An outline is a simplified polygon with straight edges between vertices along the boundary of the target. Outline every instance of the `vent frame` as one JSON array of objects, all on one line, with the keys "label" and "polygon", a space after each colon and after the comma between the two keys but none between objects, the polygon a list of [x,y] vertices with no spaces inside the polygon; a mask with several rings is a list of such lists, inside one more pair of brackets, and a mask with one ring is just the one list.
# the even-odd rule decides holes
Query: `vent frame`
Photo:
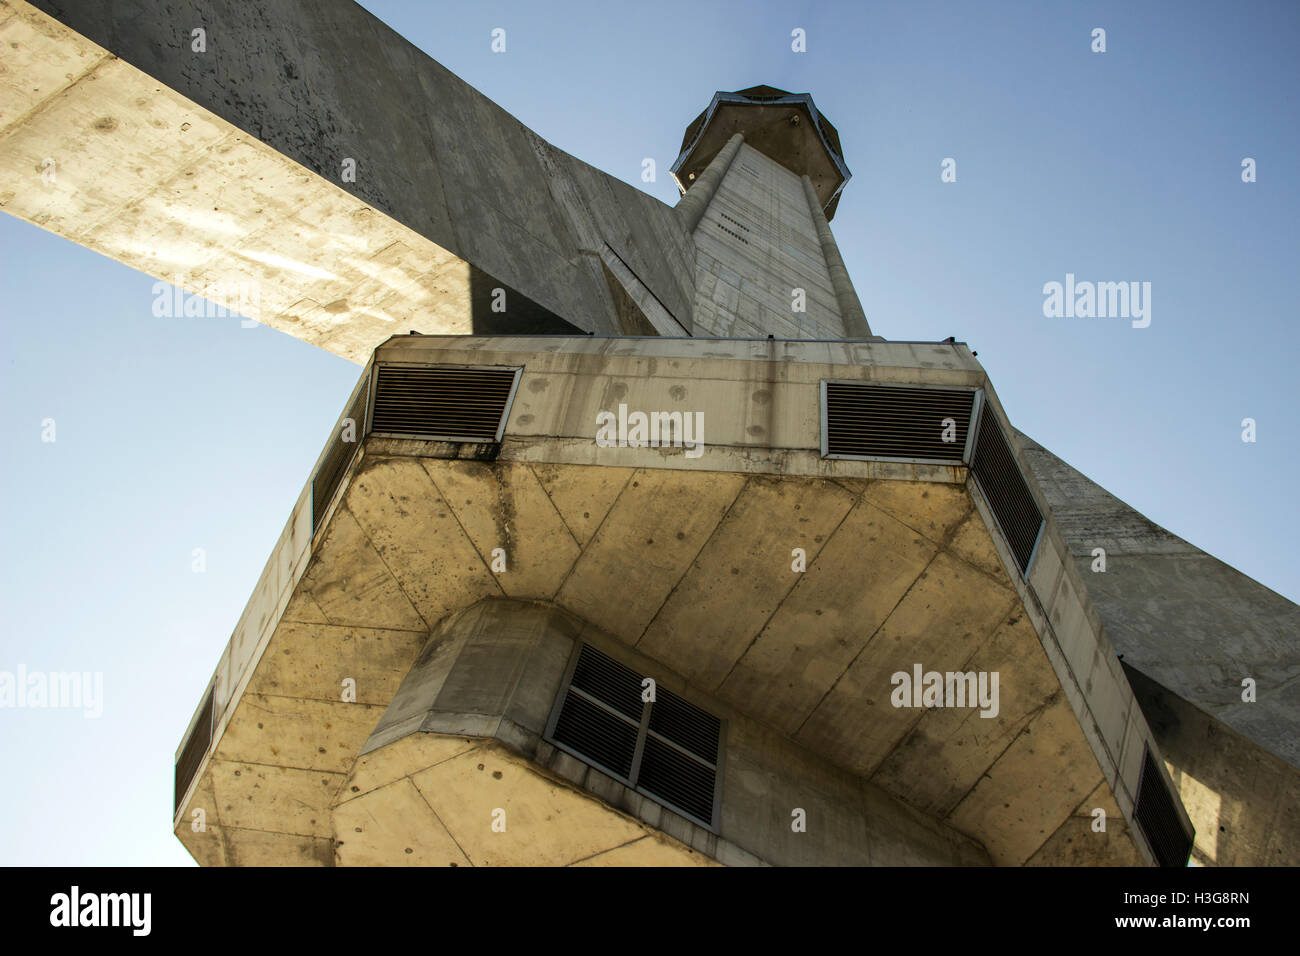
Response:
[{"label": "vent frame", "polygon": [[[1185,820],[1179,799],[1164,775],[1148,743],[1144,743],[1142,765],[1133,810],[1133,820],[1159,866],[1173,868],[1185,867],[1195,845],[1195,827]],[[1170,843],[1168,837],[1172,835],[1161,824],[1174,827],[1186,843],[1186,851],[1179,862],[1172,862]],[[1153,819],[1151,814],[1166,814],[1167,820]],[[1142,813],[1143,808],[1148,808],[1150,813]]]},{"label": "vent frame", "polygon": [[[180,752],[174,763],[174,817],[181,809],[184,797],[198,777],[204,759],[211,750],[215,733],[217,716],[215,709],[216,703],[215,699],[216,681],[212,680],[209,684],[200,707],[196,712],[184,737]],[[201,750],[195,752],[191,747],[200,738],[200,728],[205,728],[207,738]],[[192,761],[192,767],[187,774],[183,786],[181,782],[182,768]]]},{"label": "vent frame", "polygon": [[[369,375],[369,391],[365,419],[365,435],[389,438],[447,442],[462,444],[488,444],[501,442],[519,387],[524,369],[524,365],[500,365],[426,362],[376,361]],[[493,438],[489,440],[479,436],[454,435],[450,434],[382,431],[374,429],[374,416],[381,370],[386,368],[409,370],[490,371],[513,372],[514,376],[503,406],[501,415]]]},{"label": "vent frame", "polygon": [[[556,731],[571,692],[614,715],[625,724],[632,725],[630,718],[583,688],[573,686],[573,680],[584,653],[588,651],[635,674],[639,684],[648,675],[589,643],[579,640],[572,651],[542,737],[545,742],[582,763],[610,777],[634,792],[712,833],[719,834],[720,828],[723,782],[722,763],[726,748],[727,721],[699,707],[688,699],[666,687],[655,677],[656,696],[668,693],[717,722],[717,752],[712,763],[691,752],[687,748],[649,727],[655,703],[645,703],[636,724],[637,734],[629,771],[626,775],[556,738]],[[652,737],[660,743],[713,771],[710,818],[706,821],[695,813],[673,803],[671,799],[646,789],[640,783],[646,746]]]},{"label": "vent frame", "polygon": [[[1033,566],[1045,534],[1047,525],[1047,513],[1035,496],[1006,431],[996,415],[990,410],[971,426],[977,434],[970,464],[968,483],[972,480],[979,490],[996,527],[1022,578],[1027,578]],[[980,466],[982,460],[980,436],[984,429],[986,416],[990,429],[1002,447],[993,453],[1004,453],[1021,488],[1002,488],[999,494],[993,494],[996,474],[987,474],[989,468]],[[1039,520],[1028,550],[1021,559],[1024,540],[1018,533],[1014,539],[1003,519],[1011,520],[1017,516],[1007,510],[1012,506],[1022,490],[1022,502],[1032,508]],[[996,461],[990,467],[996,467]]]},{"label": "vent frame", "polygon": [[[823,459],[885,462],[969,467],[975,451],[975,437],[984,404],[984,389],[978,386],[946,385],[927,383],[908,384],[847,379],[822,379],[819,384],[820,434],[820,452]],[[830,417],[828,407],[828,385],[856,386],[865,389],[902,389],[962,393],[972,396],[965,440],[960,457],[942,458],[884,455],[866,455],[835,453],[830,452]]]},{"label": "vent frame", "polygon": [[[355,461],[365,439],[373,393],[373,385],[370,374],[364,374],[351,393],[342,413],[335,423],[325,448],[317,462],[310,481],[312,536],[322,527],[324,518],[342,486],[344,476]],[[335,449],[344,444],[351,444],[353,449],[335,464],[333,476],[326,476],[325,484],[319,487],[328,489],[326,494],[318,494],[318,485]],[[355,442],[347,443],[341,442],[340,427],[347,418],[353,418],[357,425]]]}]

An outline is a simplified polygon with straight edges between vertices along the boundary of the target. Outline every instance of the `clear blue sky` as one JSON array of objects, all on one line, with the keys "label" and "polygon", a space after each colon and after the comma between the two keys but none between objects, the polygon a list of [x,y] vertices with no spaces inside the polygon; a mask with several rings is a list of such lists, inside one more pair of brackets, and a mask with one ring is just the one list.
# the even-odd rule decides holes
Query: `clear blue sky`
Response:
[{"label": "clear blue sky", "polygon": [[[852,173],[833,226],[874,331],[892,339],[966,339],[979,353],[1014,424],[1154,520],[1293,600],[1300,599],[1299,521],[1294,493],[1300,446],[1297,323],[1300,121],[1300,5],[1292,3],[660,3],[470,3],[367,0],[366,8],[554,144],[672,204],[677,196],[667,172],[687,125],[715,92],[764,83],[812,95],[838,129]],[[0,216],[3,279],[0,529],[4,608],[0,670],[104,672],[104,715],[96,721],[62,710],[1,710],[0,864],[187,864],[191,859],[170,833],[173,751],[360,369],[269,328],[241,328],[238,319],[154,318],[152,279],[8,216]],[[1044,318],[1042,286],[1070,272],[1082,280],[1151,282],[1151,327],[1137,330],[1124,320]],[[491,28],[507,29],[507,53],[489,52]],[[659,181],[640,183],[642,157],[657,159]],[[1242,157],[1257,159],[1258,183],[1241,182]],[[1257,419],[1258,442],[1242,443],[1240,420]],[[940,161],[956,159],[957,183],[940,183]],[[1090,52],[1092,28],[1107,30],[1107,53]],[[793,28],[807,30],[807,53],[790,51]],[[206,549],[207,573],[191,572],[192,549]],[[56,419],[57,442],[41,442],[42,419]]]}]

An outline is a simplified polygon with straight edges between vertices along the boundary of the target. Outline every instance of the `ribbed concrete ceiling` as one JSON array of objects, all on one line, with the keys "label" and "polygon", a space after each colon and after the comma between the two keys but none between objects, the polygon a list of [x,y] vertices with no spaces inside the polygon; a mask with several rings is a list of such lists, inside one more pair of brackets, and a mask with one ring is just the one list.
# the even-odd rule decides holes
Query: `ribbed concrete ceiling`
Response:
[{"label": "ribbed concrete ceiling", "polygon": [[[207,772],[234,793],[229,767],[287,760],[286,767],[318,767],[330,774],[297,787],[325,807],[433,623],[489,594],[555,602],[665,665],[692,684],[984,843],[997,863],[1020,864],[1087,821],[1092,804],[1111,805],[1103,777],[993,548],[991,537],[963,488],[932,483],[756,476],[702,472],[370,456],[355,475]],[[893,708],[890,675],[919,664],[927,671],[998,671],[1001,705],[996,718],[980,718],[978,710]],[[346,654],[367,678],[366,716],[330,703],[338,693],[321,678],[334,654]],[[329,754],[290,756],[296,745],[276,738],[337,709],[342,719]],[[1096,858],[1139,862],[1119,831]],[[506,549],[509,572],[491,572],[492,549]],[[792,571],[793,548],[806,551],[807,571]]]}]

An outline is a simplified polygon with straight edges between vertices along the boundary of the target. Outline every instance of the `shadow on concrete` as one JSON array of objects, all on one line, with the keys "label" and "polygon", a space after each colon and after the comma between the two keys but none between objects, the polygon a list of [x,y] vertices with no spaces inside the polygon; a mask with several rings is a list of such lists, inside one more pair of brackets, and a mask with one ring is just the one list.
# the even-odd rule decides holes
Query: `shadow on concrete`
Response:
[{"label": "shadow on concrete", "polygon": [[470,288],[473,335],[587,335],[586,331],[575,326],[471,264]]}]

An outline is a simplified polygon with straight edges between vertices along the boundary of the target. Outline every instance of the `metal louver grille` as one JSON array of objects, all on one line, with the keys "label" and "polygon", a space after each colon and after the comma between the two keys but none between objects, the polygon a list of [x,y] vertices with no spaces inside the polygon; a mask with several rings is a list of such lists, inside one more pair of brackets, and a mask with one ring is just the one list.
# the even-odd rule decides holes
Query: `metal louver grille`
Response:
[{"label": "metal louver grille", "polygon": [[174,813],[179,810],[182,798],[198,770],[211,742],[213,726],[214,688],[210,688],[200,709],[199,716],[175,766],[174,791]]},{"label": "metal louver grille", "polygon": [[638,725],[624,720],[570,689],[553,735],[555,740],[622,778],[630,778],[638,733]]},{"label": "metal louver grille", "polygon": [[633,671],[589,647],[583,647],[552,736],[555,742],[563,745],[572,752],[625,779],[631,778],[639,730],[643,713],[640,679]]},{"label": "metal louver grille", "polygon": [[601,701],[639,724],[643,713],[644,705],[641,698],[641,678],[629,668],[589,647],[584,647],[574,672],[571,687],[582,691]]},{"label": "metal louver grille", "polygon": [[655,702],[650,716],[649,729],[652,735],[668,740],[711,764],[716,762],[718,756],[717,751],[720,734],[720,720],[666,690],[657,689]]},{"label": "metal louver grille", "polygon": [[480,367],[424,367],[378,366],[371,431],[404,437],[486,443],[499,441],[519,370],[512,368]]},{"label": "metal louver grille", "polygon": [[658,689],[649,717],[648,732],[638,785],[642,791],[659,798],[695,819],[708,822],[712,820],[716,786],[716,766],[721,728],[719,720],[664,689]]},{"label": "metal louver grille", "polygon": [[359,389],[344,418],[334,432],[327,452],[312,480],[312,528],[315,533],[337,490],[343,476],[360,446],[363,434],[368,386],[368,382]]},{"label": "metal louver grille", "polygon": [[967,389],[921,388],[824,381],[824,430],[823,453],[830,457],[901,460],[925,463],[961,464],[965,459],[968,435],[977,393]]},{"label": "metal louver grille", "polygon": [[642,702],[642,676],[586,644],[580,650],[568,686],[564,689],[547,738],[561,749],[610,774],[646,796],[711,829],[715,826],[717,807],[717,772],[721,735],[721,721],[667,690],[656,687],[653,702]]},{"label": "metal louver grille", "polygon": [[1017,462],[992,412],[981,414],[971,469],[1009,546],[1022,574],[1027,572],[1043,523],[1043,517],[1022,474]]},{"label": "metal louver grille", "polygon": [[716,778],[716,770],[697,761],[652,736],[647,739],[638,782],[638,790],[656,798],[707,826],[711,824]]},{"label": "metal louver grille", "polygon": [[1193,843],[1193,836],[1184,829],[1172,797],[1148,748],[1144,753],[1144,758],[1134,816],[1161,867],[1181,867],[1186,865]]}]

